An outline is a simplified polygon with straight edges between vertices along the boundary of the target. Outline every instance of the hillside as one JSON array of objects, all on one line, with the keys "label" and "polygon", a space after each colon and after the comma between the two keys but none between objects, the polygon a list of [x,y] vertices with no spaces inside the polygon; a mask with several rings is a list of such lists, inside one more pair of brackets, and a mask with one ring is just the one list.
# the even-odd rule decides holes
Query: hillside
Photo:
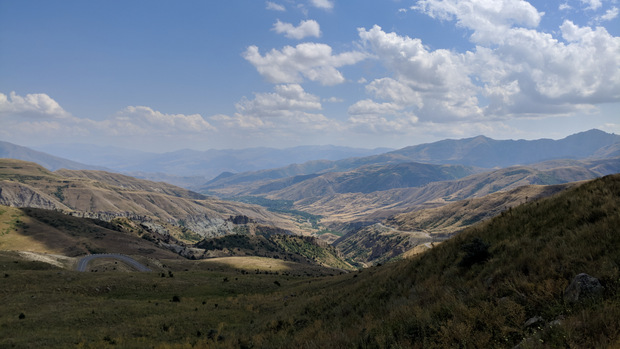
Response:
[{"label": "hillside", "polygon": [[30,207],[59,210],[79,216],[108,220],[119,217],[124,217],[161,226],[168,225],[187,228],[201,236],[217,236],[231,232],[233,227],[229,220],[231,216],[247,216],[255,222],[266,225],[275,225],[291,231],[299,232],[300,228],[286,216],[273,213],[258,206],[207,198],[199,194],[177,187],[163,183],[157,183],[105,172],[74,171],[62,170],[55,172],[50,172],[36,164],[17,160],[1,159],[0,164],[0,204],[21,207]]},{"label": "hillside", "polygon": [[[431,182],[461,178],[476,172],[473,168],[455,165],[451,166],[432,165],[415,163],[403,163],[403,164],[380,166],[365,166],[352,171],[344,172],[334,172],[321,175],[296,176],[281,180],[275,180],[259,186],[236,193],[236,195],[266,195],[270,198],[282,200],[291,200],[296,201],[313,197],[320,197],[337,193],[367,193],[398,188],[417,187]],[[226,188],[227,192],[232,188]]]},{"label": "hillside", "polygon": [[521,204],[553,195],[582,182],[573,182],[568,184],[547,186],[538,185],[522,186],[515,189],[489,194],[482,197],[469,199],[453,202],[434,208],[414,210],[410,212],[398,214],[378,223],[353,230],[335,241],[334,245],[340,250],[346,259],[359,266],[368,266],[398,258],[422,252],[449,238],[460,231],[474,224],[504,213]]},{"label": "hillside", "polygon": [[138,255],[161,259],[172,259],[180,257],[165,247],[163,241],[172,242],[174,239],[150,230],[146,227],[136,224],[131,224],[128,220],[117,219],[111,222],[69,216],[55,211],[32,208],[19,208],[4,206],[0,206],[0,250],[24,251],[59,255],[73,257],[95,253],[120,253],[132,255]]},{"label": "hillside", "polygon": [[[375,223],[395,214],[416,209],[438,207],[454,201],[480,197],[500,191],[505,191],[528,185],[552,185],[591,179],[610,174],[620,172],[620,158],[586,161],[555,162],[541,163],[530,167],[518,166],[475,174],[457,180],[434,182],[418,187],[386,190],[369,193],[348,193],[327,195],[318,197],[309,197],[295,202],[295,209],[324,217],[321,223],[333,230],[342,230],[345,225],[357,224],[366,225]],[[266,197],[273,199],[281,199],[274,195]]]},{"label": "hillside", "polygon": [[[183,257],[193,260],[235,256],[248,257],[258,256],[293,262],[297,265],[310,265],[351,270],[351,266],[343,261],[336,249],[311,237],[303,237],[290,235],[284,230],[253,224],[236,224],[235,233],[216,238],[203,239],[193,244],[173,237],[147,224],[136,222],[126,218],[116,218],[108,222],[95,219],[75,217],[54,211],[34,208],[19,208],[0,206],[0,250],[5,250],[73,257],[99,253],[119,253],[153,259],[179,259]],[[182,231],[187,239],[188,232]]]},{"label": "hillside", "polygon": [[[514,208],[509,212],[474,226],[432,249],[415,257],[353,273],[320,277],[301,275],[285,263],[271,263],[267,269],[250,269],[237,264],[233,267],[199,261],[168,261],[154,273],[83,273],[69,272],[38,262],[29,262],[15,254],[0,253],[0,271],[5,275],[0,290],[6,297],[0,319],[4,334],[0,339],[0,346],[25,347],[41,344],[51,348],[74,346],[95,347],[255,347],[267,348],[316,347],[326,348],[363,347],[445,348],[450,347],[548,348],[617,347],[620,343],[620,255],[620,237],[616,229],[620,224],[620,175],[612,175],[580,185],[548,198],[529,202]],[[589,288],[576,295],[568,285],[582,272],[594,277]],[[159,270],[174,272],[174,277],[161,277]]]}]

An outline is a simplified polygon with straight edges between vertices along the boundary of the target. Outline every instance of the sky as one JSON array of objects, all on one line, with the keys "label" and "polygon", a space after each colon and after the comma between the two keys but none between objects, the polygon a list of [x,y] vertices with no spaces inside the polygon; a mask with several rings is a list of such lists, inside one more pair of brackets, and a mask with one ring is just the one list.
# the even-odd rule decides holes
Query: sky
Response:
[{"label": "sky", "polygon": [[199,150],[332,144],[365,148],[386,147],[397,148],[449,138],[456,139],[484,135],[497,139],[559,138],[594,128],[620,134],[620,0],[525,1],[521,0],[247,0],[210,1],[194,0],[92,0],[0,0],[0,140],[28,146],[63,143],[106,145],[156,152],[166,152],[186,148]]}]

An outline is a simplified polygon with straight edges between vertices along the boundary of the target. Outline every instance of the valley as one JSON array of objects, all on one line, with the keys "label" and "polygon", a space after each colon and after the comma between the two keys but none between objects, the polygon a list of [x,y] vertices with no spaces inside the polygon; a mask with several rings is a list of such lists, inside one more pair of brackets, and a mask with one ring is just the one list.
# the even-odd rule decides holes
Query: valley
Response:
[{"label": "valley", "polygon": [[[38,333],[36,340],[54,347],[66,347],[66,324],[43,320],[56,303],[68,308],[59,317],[63,322],[88,324],[71,343],[87,347],[111,346],[140,347],[145,343],[192,347],[280,347],[308,343],[344,346],[352,340],[362,346],[446,347],[467,341],[482,347],[525,345],[538,336],[558,345],[578,345],[591,335],[571,321],[575,305],[557,302],[569,279],[580,272],[595,273],[608,290],[595,306],[617,315],[617,235],[610,230],[617,222],[620,161],[614,149],[617,136],[591,131],[558,141],[499,142],[483,137],[418,146],[365,157],[320,161],[236,174],[226,172],[198,186],[191,184],[186,188],[99,169],[79,168],[50,170],[34,162],[0,158],[0,264],[8,282],[2,290],[18,323],[5,314],[0,325],[15,332],[0,345],[26,346],[19,334],[30,327],[23,317],[45,322],[50,330]],[[29,279],[46,280],[26,294],[38,300],[48,288],[58,290],[35,309],[11,290]],[[536,316],[562,323],[561,329],[578,337],[558,337],[547,325],[538,335],[523,323]],[[109,326],[116,307],[125,312],[114,332],[95,324],[101,319]],[[134,316],[141,319],[143,331],[129,332],[121,327]],[[565,151],[577,140],[589,146],[567,157]],[[124,255],[145,267],[134,267],[108,254]],[[466,316],[442,315],[441,308],[461,309]],[[596,342],[607,346],[620,337],[611,333]],[[471,327],[484,316],[494,318],[481,329]],[[103,256],[79,267],[80,259],[97,253]],[[558,248],[534,256],[532,251],[548,250],[548,240]],[[596,329],[603,320],[588,312]],[[585,240],[573,236],[569,247],[564,239],[573,232]],[[510,161],[500,155],[521,153]],[[542,144],[548,148],[546,152],[533,151]],[[113,302],[101,309],[104,298]],[[592,234],[604,234],[594,243]],[[589,252],[588,262],[578,255]],[[416,317],[405,317],[403,308]],[[555,266],[544,272],[541,265]],[[473,311],[472,304],[486,312]]]},{"label": "valley", "polygon": [[[111,264],[97,266],[99,272],[80,273],[23,257],[15,252],[0,251],[0,264],[3,280],[0,286],[4,310],[0,315],[0,326],[3,330],[0,346],[21,348],[39,344],[54,348],[72,346],[95,347],[166,347],[263,348],[296,347],[389,346],[442,348],[467,343],[480,347],[614,347],[620,344],[620,329],[615,321],[620,315],[618,260],[619,235],[620,177],[613,175],[572,187],[547,198],[531,201],[472,227],[418,256],[349,273],[336,272],[274,259],[220,259],[193,261],[181,258],[173,259],[147,260],[151,273],[113,272]],[[602,291],[584,293],[575,302],[566,297],[572,278],[586,272],[603,285]]]}]

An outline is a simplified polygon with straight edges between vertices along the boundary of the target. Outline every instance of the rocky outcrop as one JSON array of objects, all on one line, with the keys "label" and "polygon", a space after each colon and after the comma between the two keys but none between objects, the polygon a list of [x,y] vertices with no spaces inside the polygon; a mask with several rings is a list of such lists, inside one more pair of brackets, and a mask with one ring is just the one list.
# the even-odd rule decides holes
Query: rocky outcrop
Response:
[{"label": "rocky outcrop", "polygon": [[589,298],[594,298],[602,294],[603,288],[598,279],[589,275],[585,273],[582,273],[575,276],[564,292],[564,301],[568,303],[573,303]]},{"label": "rocky outcrop", "polygon": [[37,191],[29,186],[18,182],[8,181],[2,181],[0,184],[0,205],[16,207],[28,207],[52,210],[69,210],[69,208],[53,197]]}]

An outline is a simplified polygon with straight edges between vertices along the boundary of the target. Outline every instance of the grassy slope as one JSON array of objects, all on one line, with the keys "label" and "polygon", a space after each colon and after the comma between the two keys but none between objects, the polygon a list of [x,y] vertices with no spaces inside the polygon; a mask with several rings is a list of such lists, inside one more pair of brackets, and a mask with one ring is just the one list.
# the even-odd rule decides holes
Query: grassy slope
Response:
[{"label": "grassy slope", "polygon": [[[502,347],[511,348],[520,343],[525,347],[617,347],[620,343],[620,233],[620,179],[620,174],[593,181],[550,198],[526,204],[474,227],[418,257],[354,273],[315,278],[269,273],[256,274],[245,271],[207,268],[200,262],[183,266],[166,262],[168,268],[174,268],[174,277],[152,273],[76,273],[50,269],[46,265],[22,262],[13,255],[0,254],[0,265],[4,280],[0,285],[3,307],[0,317],[0,346],[31,347],[44,344],[48,347],[154,347],[158,348],[225,347],[287,348],[350,347],[386,348],[391,347]],[[583,271],[599,278],[605,289],[601,297],[574,304],[564,303],[562,293],[573,277]],[[463,247],[477,238],[489,245],[490,259],[462,268]],[[539,315],[545,320],[530,328],[525,328],[525,321]]]},{"label": "grassy slope", "polygon": [[142,255],[154,258],[177,258],[175,254],[159,247],[151,241],[141,238],[141,236],[149,233],[134,225],[122,225],[123,220],[118,220],[112,223],[70,216],[54,211],[30,208],[16,208],[4,206],[0,206],[0,250],[28,251],[33,252],[58,254],[73,257],[93,253],[121,253],[133,255]]},{"label": "grassy slope", "polygon": [[499,192],[487,195],[483,197],[458,201],[435,208],[418,210],[393,216],[381,223],[354,230],[338,239],[334,244],[351,263],[367,266],[385,262],[393,258],[421,252],[431,247],[431,242],[440,242],[446,240],[455,233],[483,220],[491,218],[510,208],[523,203],[552,195],[577,184],[576,182],[562,185],[550,186],[524,186],[508,191]]},{"label": "grassy slope", "polygon": [[[367,194],[355,193],[336,194],[302,200],[295,202],[295,208],[313,214],[325,216],[321,223],[331,228],[339,223],[360,220],[367,220],[369,216],[373,216],[376,222],[406,210],[435,207],[451,202],[472,198],[481,197],[495,192],[511,190],[526,185],[550,185],[592,179],[607,173],[593,172],[587,168],[592,164],[579,162],[580,166],[539,170],[521,166],[517,166],[473,175],[453,181],[443,181],[430,183],[420,187],[379,191]],[[606,160],[606,162],[615,164],[617,160]]]}]

